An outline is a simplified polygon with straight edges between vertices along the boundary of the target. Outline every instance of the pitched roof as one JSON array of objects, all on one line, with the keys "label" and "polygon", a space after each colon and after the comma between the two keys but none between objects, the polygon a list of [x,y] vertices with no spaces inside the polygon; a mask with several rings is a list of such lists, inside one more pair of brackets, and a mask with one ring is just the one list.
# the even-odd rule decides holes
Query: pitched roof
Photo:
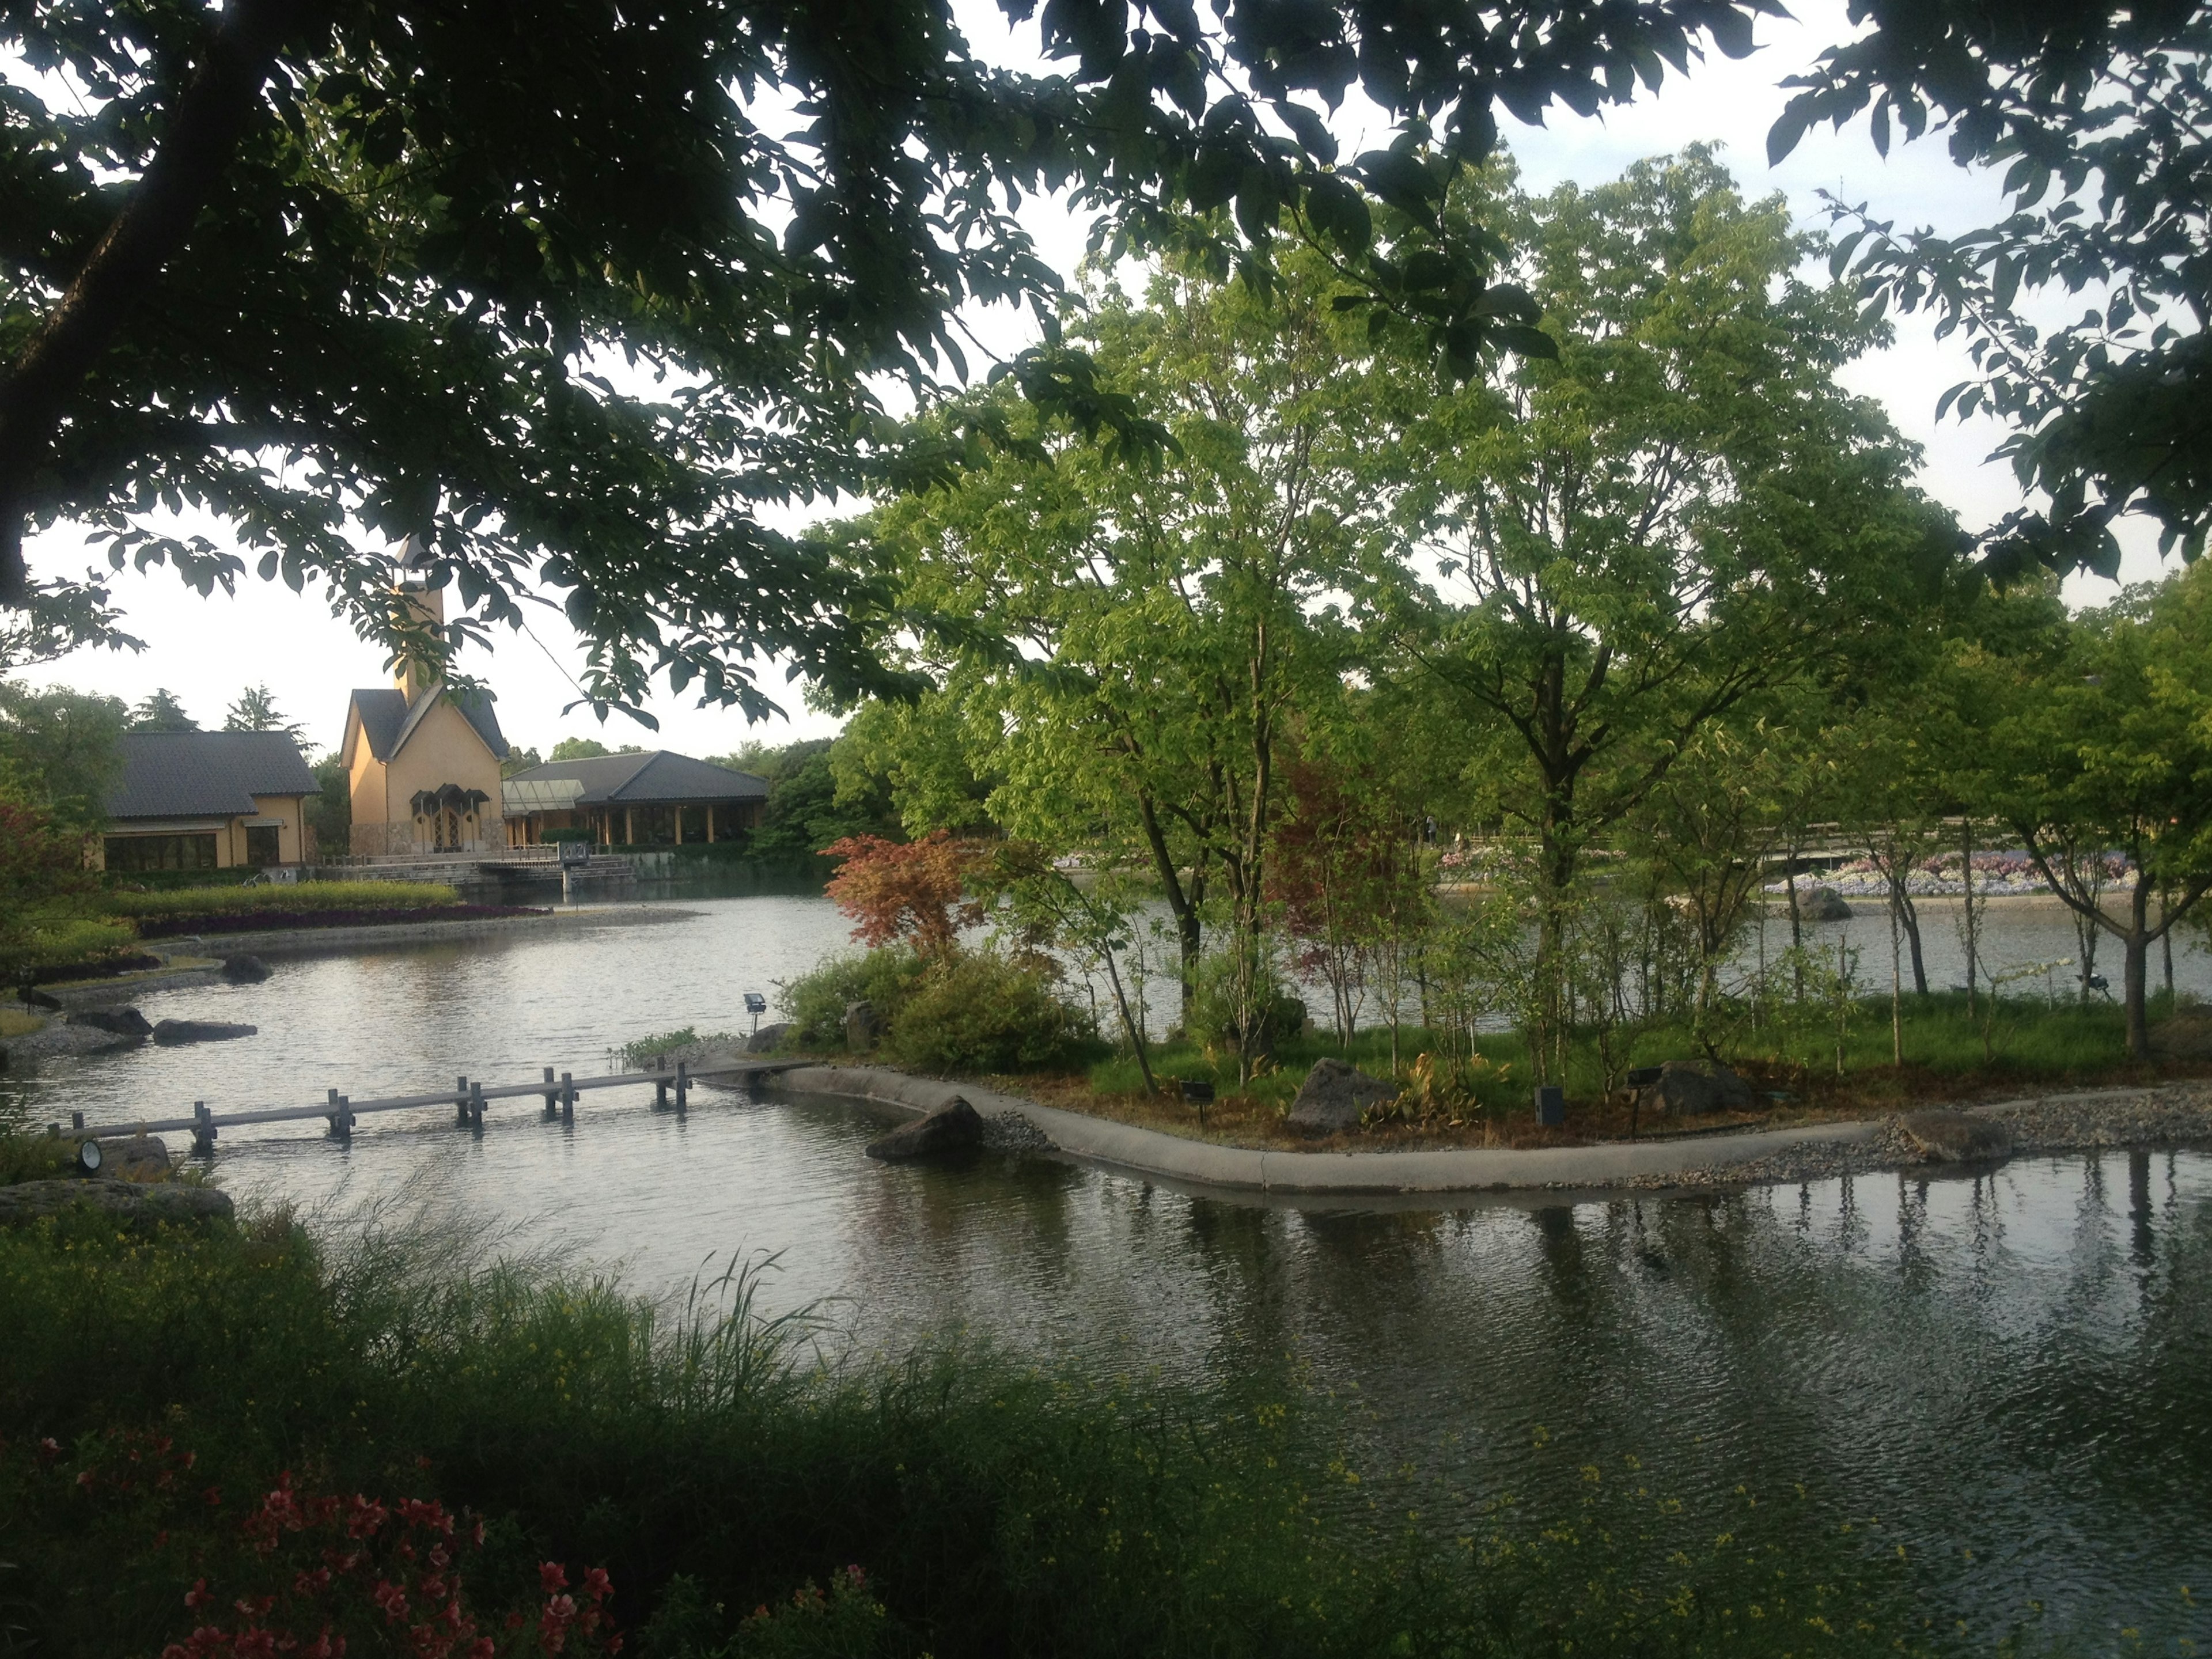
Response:
[{"label": "pitched roof", "polygon": [[254,813],[254,796],[313,795],[320,787],[293,738],[284,732],[194,732],[127,734],[120,739],[121,774],[106,804],[110,818],[229,817]]},{"label": "pitched roof", "polygon": [[583,786],[575,803],[581,806],[764,799],[769,786],[762,777],[669,751],[658,750],[557,761],[518,773],[507,783],[537,784],[570,781]]},{"label": "pitched roof", "polygon": [[403,692],[394,689],[357,689],[351,693],[353,705],[360,715],[363,735],[374,758],[385,762],[406,743],[442,696],[459,711],[496,758],[504,759],[510,751],[489,698],[480,692],[439,688],[422,694],[410,706]]}]

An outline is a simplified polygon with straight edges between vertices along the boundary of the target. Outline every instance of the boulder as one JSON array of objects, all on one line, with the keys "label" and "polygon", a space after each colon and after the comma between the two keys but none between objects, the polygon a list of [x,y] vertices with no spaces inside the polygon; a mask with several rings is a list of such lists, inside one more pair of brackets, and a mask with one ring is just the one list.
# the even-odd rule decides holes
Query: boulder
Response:
[{"label": "boulder", "polygon": [[234,983],[258,983],[264,981],[271,976],[272,969],[265,961],[252,954],[236,954],[222,958],[222,975],[225,979]]},{"label": "boulder", "polygon": [[136,1007],[84,1010],[67,1015],[68,1023],[74,1025],[87,1026],[136,1040],[142,1040],[152,1035],[154,1028]]},{"label": "boulder", "polygon": [[256,1025],[199,1021],[165,1019],[152,1027],[153,1040],[158,1044],[170,1046],[204,1042],[227,1041],[253,1036],[258,1031]]},{"label": "boulder", "polygon": [[64,1020],[52,1020],[34,1032],[11,1041],[9,1048],[13,1060],[34,1060],[46,1058],[103,1053],[135,1047],[143,1039],[120,1034],[100,1026],[71,1024]]},{"label": "boulder", "polygon": [[1696,1115],[1718,1111],[1749,1110],[1754,1103],[1751,1086],[1733,1070],[1723,1066],[1707,1070],[1693,1063],[1675,1061],[1662,1065],[1657,1079],[1639,1088],[1638,1106],[1668,1115]]},{"label": "boulder", "polygon": [[1897,1122],[1906,1147],[1928,1162],[1972,1163],[2005,1158],[2013,1146],[2009,1132],[2000,1121],[1948,1109],[1931,1109],[1903,1115]]},{"label": "boulder", "polygon": [[1328,1134],[1357,1128],[1366,1109],[1394,1100],[1400,1091],[1393,1085],[1360,1072],[1347,1061],[1326,1057],[1316,1062],[1292,1102],[1285,1120],[1291,1126],[1310,1134]]},{"label": "boulder", "polygon": [[85,1206],[122,1225],[147,1231],[160,1224],[201,1223],[234,1218],[234,1207],[229,1194],[210,1187],[175,1182],[147,1183],[103,1178],[30,1181],[0,1188],[0,1225],[21,1225],[59,1215],[76,1206]]},{"label": "boulder", "polygon": [[862,1000],[848,1005],[843,1019],[847,1049],[855,1052],[867,1052],[876,1046],[881,1036],[881,1024],[872,1001]]},{"label": "boulder", "polygon": [[1815,923],[1834,922],[1850,920],[1854,913],[1849,904],[1834,888],[1824,885],[1814,887],[1808,893],[1800,894],[1799,910],[1802,920]]},{"label": "boulder", "polygon": [[781,1022],[763,1027],[750,1036],[744,1044],[744,1052],[751,1054],[772,1053],[782,1047],[793,1030],[790,1023]]},{"label": "boulder", "polygon": [[167,1144],[156,1136],[142,1134],[106,1139],[100,1141],[102,1160],[100,1174],[104,1178],[136,1182],[167,1181],[173,1170]]},{"label": "boulder", "polygon": [[964,1098],[956,1096],[946,1104],[926,1116],[905,1125],[866,1146],[866,1156],[884,1161],[905,1161],[965,1151],[981,1145],[986,1130],[981,1117]]}]

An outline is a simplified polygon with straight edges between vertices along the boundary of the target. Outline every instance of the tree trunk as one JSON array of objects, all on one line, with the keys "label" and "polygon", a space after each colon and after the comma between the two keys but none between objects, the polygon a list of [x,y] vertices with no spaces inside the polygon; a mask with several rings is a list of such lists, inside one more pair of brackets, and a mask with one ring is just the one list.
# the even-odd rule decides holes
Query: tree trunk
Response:
[{"label": "tree trunk", "polygon": [[2148,939],[2138,915],[2136,927],[2123,939],[2124,969],[2124,997],[2127,1046],[2130,1057],[2139,1061],[2149,1059],[2146,1000]]},{"label": "tree trunk", "polygon": [[1975,907],[1972,860],[1973,843],[1970,815],[1962,814],[1962,879],[1964,889],[1964,938],[1966,986],[1971,1018],[1977,1008],[1978,943],[1978,927]]},{"label": "tree trunk", "polygon": [[286,24],[297,21],[297,11],[282,0],[228,0],[204,60],[176,100],[159,149],[122,210],[88,255],[68,287],[0,375],[0,605],[20,607],[29,601],[30,582],[22,546],[33,483],[51,461],[52,444],[72,398],[170,258],[183,246],[201,211],[218,188],[248,125]]}]

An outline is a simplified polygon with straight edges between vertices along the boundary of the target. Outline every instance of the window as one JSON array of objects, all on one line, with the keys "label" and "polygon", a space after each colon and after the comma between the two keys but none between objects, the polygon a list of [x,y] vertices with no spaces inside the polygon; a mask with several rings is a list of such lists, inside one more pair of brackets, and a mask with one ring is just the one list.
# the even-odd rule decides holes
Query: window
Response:
[{"label": "window", "polygon": [[282,863],[279,825],[249,826],[246,830],[246,862],[256,868],[264,868]]},{"label": "window", "polygon": [[113,836],[105,837],[105,865],[109,871],[132,872],[216,868],[217,862],[217,836],[211,832],[204,834]]}]

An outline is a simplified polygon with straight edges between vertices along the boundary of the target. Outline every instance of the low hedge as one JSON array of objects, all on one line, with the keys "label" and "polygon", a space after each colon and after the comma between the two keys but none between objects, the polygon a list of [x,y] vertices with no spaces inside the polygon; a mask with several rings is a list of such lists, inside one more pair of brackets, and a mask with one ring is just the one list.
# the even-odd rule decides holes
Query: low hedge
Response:
[{"label": "low hedge", "polygon": [[257,932],[264,930],[328,928],[463,921],[550,914],[549,909],[538,907],[453,904],[428,906],[313,910],[264,910],[241,914],[174,917],[141,922],[141,937],[161,938]]},{"label": "low hedge", "polygon": [[105,896],[109,914],[145,921],[271,912],[300,913],[326,910],[416,909],[458,903],[458,890],[443,884],[362,880],[234,887],[192,888],[166,891],[114,892]]}]

